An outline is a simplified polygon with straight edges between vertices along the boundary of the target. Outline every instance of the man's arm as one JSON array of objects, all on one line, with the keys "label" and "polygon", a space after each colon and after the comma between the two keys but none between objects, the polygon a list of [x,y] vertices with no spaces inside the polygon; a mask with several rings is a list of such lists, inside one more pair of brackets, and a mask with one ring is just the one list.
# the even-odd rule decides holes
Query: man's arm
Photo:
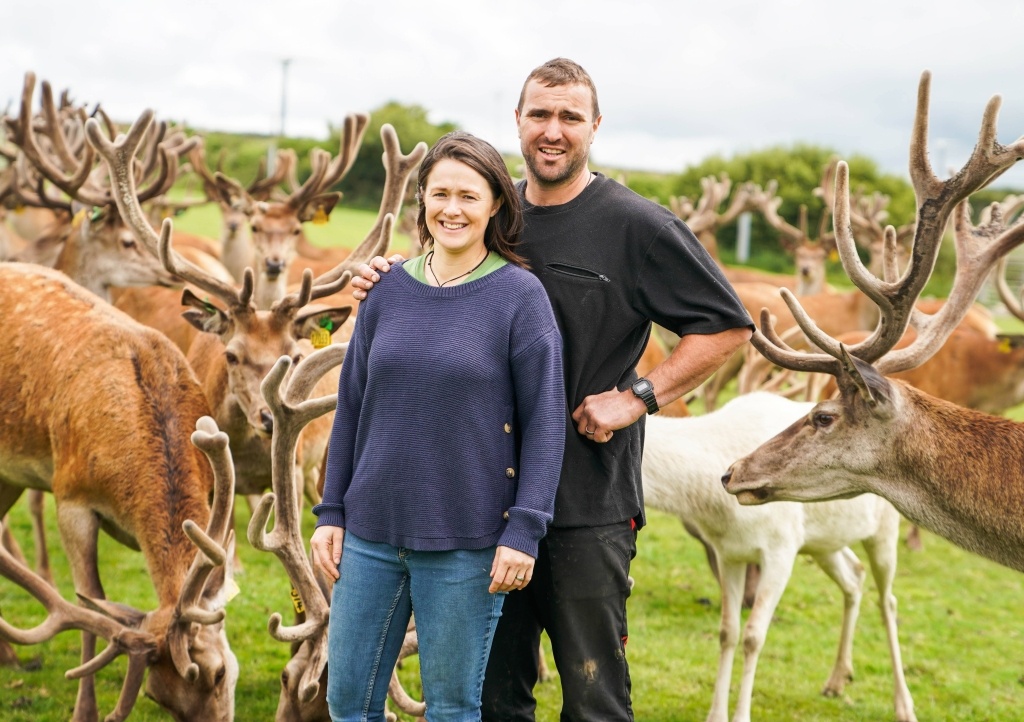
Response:
[{"label": "man's arm", "polygon": [[368,264],[361,264],[358,268],[358,273],[354,275],[351,282],[353,298],[361,301],[366,299],[367,294],[380,279],[376,271],[389,272],[391,264],[398,263],[405,260],[401,254],[395,254],[388,258],[376,256],[371,259]]},{"label": "man's arm", "polygon": [[[693,334],[682,337],[672,353],[646,376],[653,385],[658,405],[663,407],[697,387],[713,373],[734,353],[750,339],[752,332],[749,327],[739,327],[709,335]],[[572,415],[580,433],[600,443],[608,442],[614,431],[630,425],[647,413],[646,405],[628,389],[622,391],[612,390],[586,397]]]}]

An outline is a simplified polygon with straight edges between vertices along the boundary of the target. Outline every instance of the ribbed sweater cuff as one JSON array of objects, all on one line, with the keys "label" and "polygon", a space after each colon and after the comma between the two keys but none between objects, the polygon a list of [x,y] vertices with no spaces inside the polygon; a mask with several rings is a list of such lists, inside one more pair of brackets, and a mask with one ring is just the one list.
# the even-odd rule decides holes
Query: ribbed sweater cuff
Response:
[{"label": "ribbed sweater cuff", "polygon": [[339,505],[332,505],[318,504],[313,507],[312,513],[318,517],[315,527],[328,526],[345,527],[345,514],[344,507]]},{"label": "ribbed sweater cuff", "polygon": [[498,542],[498,546],[505,546],[527,554],[536,559],[538,552],[538,545],[540,540],[546,533],[548,519],[536,513],[513,507],[509,512],[509,521]]}]

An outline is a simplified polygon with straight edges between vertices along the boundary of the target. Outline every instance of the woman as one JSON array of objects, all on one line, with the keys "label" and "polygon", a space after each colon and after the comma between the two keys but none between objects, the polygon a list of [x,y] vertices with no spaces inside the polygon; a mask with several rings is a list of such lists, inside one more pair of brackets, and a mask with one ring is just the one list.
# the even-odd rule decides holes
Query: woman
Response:
[{"label": "woman", "polygon": [[445,135],[426,155],[419,173],[419,236],[427,252],[382,278],[373,295],[362,304],[343,367],[326,471],[323,502],[312,509],[319,519],[311,541],[314,562],[335,580],[330,620],[328,703],[333,720],[383,720],[387,687],[414,607],[423,687],[429,722],[479,720],[481,689],[491,641],[505,594],[529,584],[539,543],[552,516],[567,424],[559,332],[545,291],[515,251],[523,227],[520,198],[497,150],[466,132]]}]

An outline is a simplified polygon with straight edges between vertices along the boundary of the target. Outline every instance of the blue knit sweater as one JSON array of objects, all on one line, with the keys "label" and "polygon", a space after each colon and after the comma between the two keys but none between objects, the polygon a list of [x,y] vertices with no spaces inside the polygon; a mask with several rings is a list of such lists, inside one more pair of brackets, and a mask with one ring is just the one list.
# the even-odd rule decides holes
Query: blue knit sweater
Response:
[{"label": "blue knit sweater", "polygon": [[422,551],[482,549],[499,543],[534,556],[552,516],[568,420],[561,356],[561,340],[547,296],[538,278],[522,268],[509,264],[477,280],[443,289],[422,284],[399,267],[384,275],[361,307],[340,378],[337,411],[330,440],[322,503],[313,508],[319,524],[343,527],[364,539]]}]

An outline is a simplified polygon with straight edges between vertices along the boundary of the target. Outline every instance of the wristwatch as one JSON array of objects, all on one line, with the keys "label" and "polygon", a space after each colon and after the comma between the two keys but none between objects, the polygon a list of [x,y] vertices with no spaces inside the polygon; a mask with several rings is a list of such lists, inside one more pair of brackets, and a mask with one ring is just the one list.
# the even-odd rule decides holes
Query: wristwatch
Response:
[{"label": "wristwatch", "polygon": [[653,414],[659,411],[659,407],[655,395],[652,383],[646,378],[640,378],[630,386],[634,395],[642,400],[646,404],[648,414]]}]

